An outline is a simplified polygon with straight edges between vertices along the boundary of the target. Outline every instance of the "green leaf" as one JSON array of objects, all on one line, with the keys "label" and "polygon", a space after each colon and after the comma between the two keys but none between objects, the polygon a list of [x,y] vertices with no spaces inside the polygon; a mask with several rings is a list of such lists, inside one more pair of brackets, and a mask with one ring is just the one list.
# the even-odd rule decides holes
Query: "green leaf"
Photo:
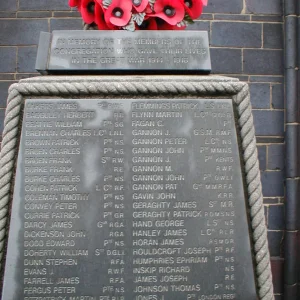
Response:
[{"label": "green leaf", "polygon": [[190,24],[194,24],[194,20],[187,14],[185,14],[184,20],[188,22]]}]

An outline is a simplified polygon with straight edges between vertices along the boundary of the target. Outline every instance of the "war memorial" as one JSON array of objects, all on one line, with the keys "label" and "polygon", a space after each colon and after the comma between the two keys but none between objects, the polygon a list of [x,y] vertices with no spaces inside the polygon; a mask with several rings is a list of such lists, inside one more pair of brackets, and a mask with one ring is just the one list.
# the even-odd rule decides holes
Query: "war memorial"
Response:
[{"label": "war memorial", "polygon": [[213,64],[208,31],[190,31],[188,25],[199,17],[208,3],[201,0],[185,1],[74,1],[70,0],[69,5],[78,9],[85,23],[84,30],[56,30],[40,33],[35,67],[42,75],[21,80],[9,88],[1,153],[2,191],[0,197],[6,204],[2,212],[8,235],[5,241],[2,300],[185,300],[210,300],[219,299],[256,300],[279,299],[274,291],[261,174],[251,101],[249,83],[237,78],[211,74]]}]

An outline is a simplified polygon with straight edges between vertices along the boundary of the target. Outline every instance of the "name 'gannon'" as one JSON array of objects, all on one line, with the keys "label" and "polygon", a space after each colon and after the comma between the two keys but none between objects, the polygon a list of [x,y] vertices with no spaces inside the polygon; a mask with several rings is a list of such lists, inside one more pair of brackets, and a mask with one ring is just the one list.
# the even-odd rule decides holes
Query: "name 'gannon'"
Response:
[{"label": "name 'gannon'", "polygon": [[184,181],[185,179],[184,175],[179,174],[173,175],[175,174],[166,175],[166,176],[159,174],[149,174],[151,175],[145,174],[146,175],[141,174],[137,175],[136,174],[132,176],[132,181],[135,182],[145,182],[149,181],[154,182],[161,182],[165,180],[166,181]]},{"label": "name 'gannon'", "polygon": [[141,184],[143,183],[139,184],[134,184],[132,185],[132,189],[135,191],[163,191],[164,189],[169,190],[176,190],[177,188],[177,184],[173,184],[169,183],[170,184],[157,183]]},{"label": "name 'gannon'", "polygon": [[[162,144],[169,145],[184,145],[188,144],[188,139],[181,137],[172,137],[168,138],[133,138],[132,140],[132,144],[135,145],[164,145]],[[144,134],[146,130],[136,130],[134,135],[144,135]],[[146,135],[150,135],[149,133]],[[163,133],[162,131],[162,133],[161,136]]]}]

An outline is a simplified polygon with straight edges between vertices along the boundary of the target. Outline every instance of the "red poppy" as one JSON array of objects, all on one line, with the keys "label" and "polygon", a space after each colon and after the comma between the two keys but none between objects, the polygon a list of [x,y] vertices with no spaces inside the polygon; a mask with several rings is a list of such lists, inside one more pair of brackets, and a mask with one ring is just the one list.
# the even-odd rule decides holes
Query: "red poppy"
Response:
[{"label": "red poppy", "polygon": [[176,25],[171,25],[164,21],[165,20],[159,19],[157,17],[156,21],[157,25],[157,29],[160,30],[182,30],[186,28],[186,26],[182,26],[180,27]]},{"label": "red poppy", "polygon": [[153,12],[151,8],[150,4],[148,4],[145,9],[144,12],[144,13],[148,14],[152,14]]},{"label": "red poppy", "polygon": [[184,4],[183,6],[182,0],[157,0],[154,5],[154,9],[155,13],[153,16],[158,17],[162,19],[171,25],[175,25],[183,20],[185,13]]},{"label": "red poppy", "polygon": [[149,3],[148,0],[132,0],[132,4],[136,11],[139,12],[144,12],[144,11]]},{"label": "red poppy", "polygon": [[105,13],[105,20],[108,25],[110,24],[121,27],[126,26],[130,20],[131,16],[132,4],[132,0],[113,0],[111,4],[108,8]]},{"label": "red poppy", "polygon": [[72,7],[79,7],[80,5],[80,0],[69,0],[69,6]]},{"label": "red poppy", "polygon": [[95,22],[97,25],[99,30],[108,30],[110,29],[106,23],[105,20],[104,14],[104,10],[101,5],[97,4],[95,7]]},{"label": "red poppy", "polygon": [[195,19],[199,18],[202,13],[203,9],[203,0],[184,0],[184,4],[186,9],[186,11],[192,19]]},{"label": "red poppy", "polygon": [[94,0],[82,0],[80,6],[79,5],[79,10],[85,23],[90,24],[94,22],[95,20],[95,14],[96,6],[100,5]]},{"label": "red poppy", "polygon": [[157,22],[156,22],[155,18],[147,18],[149,19],[145,19],[142,24],[138,27],[141,30],[157,30],[158,28]]}]

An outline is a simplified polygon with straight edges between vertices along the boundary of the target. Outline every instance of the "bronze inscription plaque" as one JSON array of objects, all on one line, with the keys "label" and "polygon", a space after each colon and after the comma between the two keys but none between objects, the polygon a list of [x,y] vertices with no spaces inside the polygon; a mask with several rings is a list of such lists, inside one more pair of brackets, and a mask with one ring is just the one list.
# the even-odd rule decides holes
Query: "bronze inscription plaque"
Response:
[{"label": "bronze inscription plaque", "polygon": [[33,99],[26,100],[18,159],[2,300],[211,300],[220,299],[257,300],[246,204],[232,99],[172,99],[168,100],[122,99],[107,100],[99,99]]}]

